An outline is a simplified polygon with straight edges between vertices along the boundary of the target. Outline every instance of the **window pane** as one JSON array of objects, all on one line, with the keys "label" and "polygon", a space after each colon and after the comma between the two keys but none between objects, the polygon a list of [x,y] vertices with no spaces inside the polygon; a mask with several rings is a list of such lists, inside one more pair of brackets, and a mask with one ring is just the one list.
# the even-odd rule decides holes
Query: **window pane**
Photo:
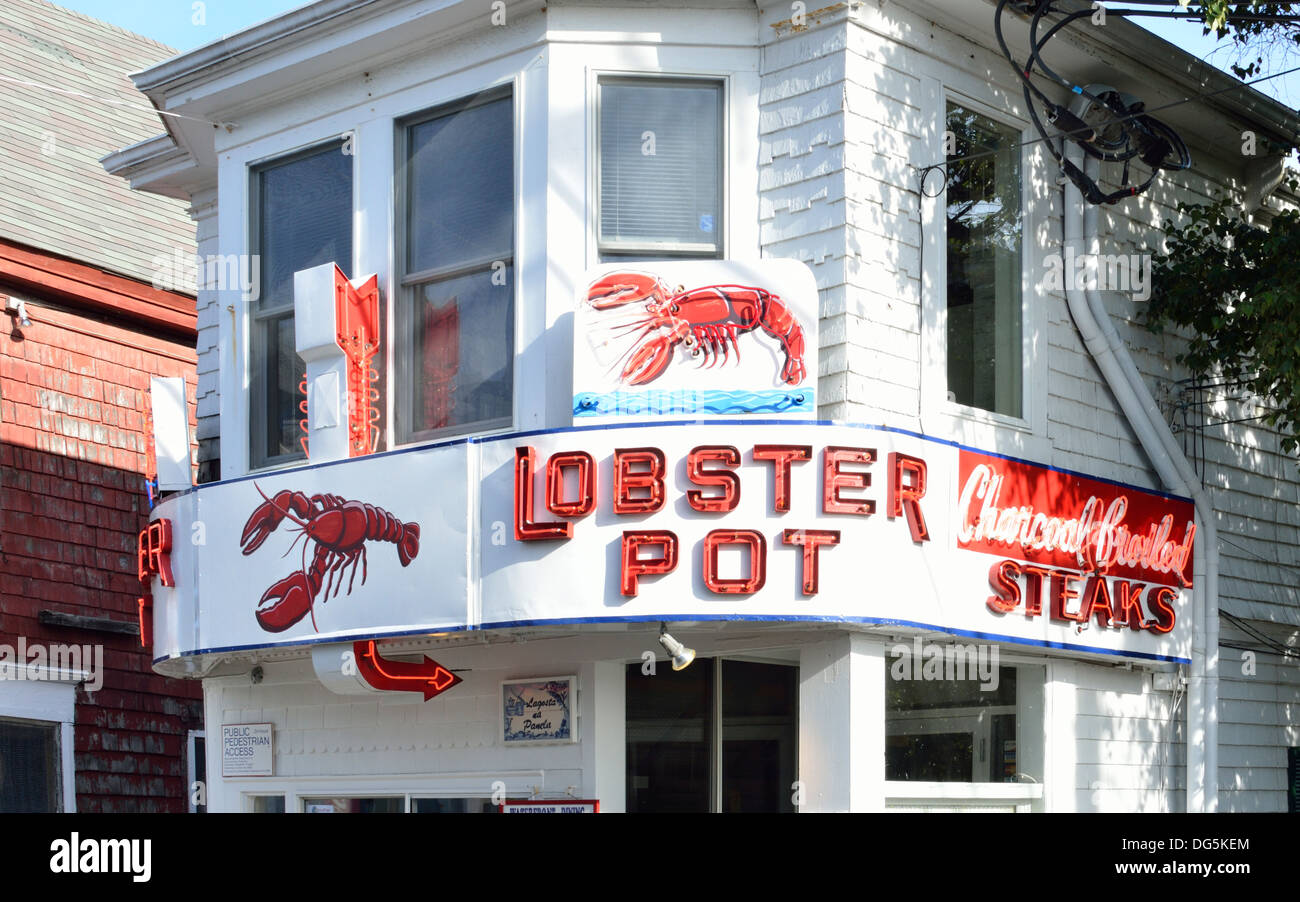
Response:
[{"label": "window pane", "polygon": [[264,465],[270,458],[302,456],[298,387],[306,370],[296,351],[293,315],[294,272],[333,261],[352,276],[352,157],[343,153],[341,142],[308,155],[260,168],[256,174],[257,216],[260,286],[253,329],[253,410],[262,412],[252,431],[253,466]]},{"label": "window pane", "polygon": [[713,722],[713,660],[697,658],[690,667],[678,672],[661,666],[653,677],[642,674],[640,662],[628,666],[626,678],[627,812],[707,812],[711,810],[710,780]]},{"label": "window pane", "polygon": [[266,457],[301,453],[300,439],[306,435],[298,425],[302,415],[299,404],[305,397],[299,389],[305,375],[305,365],[296,352],[294,318],[291,314],[263,321],[260,327],[264,338],[259,342],[264,362],[264,383],[268,388],[266,431],[266,442],[262,452]]},{"label": "window pane", "polygon": [[304,811],[308,813],[405,813],[405,799],[401,797],[316,797],[303,799]]},{"label": "window pane", "polygon": [[948,390],[957,403],[1013,416],[1022,415],[1021,390],[1022,354],[1021,325],[1022,234],[1020,136],[1016,130],[949,103],[946,128],[956,137],[954,157],[988,154],[949,162],[947,169],[947,338]]},{"label": "window pane", "polygon": [[277,796],[257,796],[252,798],[252,809],[254,813],[286,813],[285,798],[282,794]]},{"label": "window pane", "polygon": [[497,813],[499,809],[489,798],[412,798],[411,803],[411,813]]},{"label": "window pane", "polygon": [[510,417],[513,379],[513,276],[511,267],[496,271],[500,284],[494,284],[492,269],[419,287],[417,294],[419,320],[416,334],[415,431],[442,429]]},{"label": "window pane", "polygon": [[722,94],[720,84],[705,85],[662,80],[655,83],[602,82],[600,89],[600,190],[599,237],[601,242],[704,244],[720,248],[721,220],[720,170]]},{"label": "window pane", "polygon": [[53,813],[59,810],[60,787],[58,782],[56,725],[0,721],[0,813]]},{"label": "window pane", "polygon": [[[907,654],[886,657],[886,779],[891,781],[1002,782],[1013,780],[1018,771],[1017,752],[1017,668],[997,667],[994,682],[991,655],[977,650],[972,658],[966,646],[928,646],[924,655],[913,654],[910,646],[904,646]],[[945,679],[949,672],[964,678]]]},{"label": "window pane", "polygon": [[410,158],[406,175],[407,275],[437,270],[444,274],[408,287],[398,314],[405,374],[399,398],[402,440],[437,431],[467,431],[478,425],[495,425],[512,420],[514,330],[513,226],[514,222],[513,139],[513,100],[509,96],[407,126],[406,144]]},{"label": "window pane", "polygon": [[795,780],[797,738],[798,668],[793,666],[724,660],[722,666],[722,811],[727,812],[790,812],[794,810],[791,786]]},{"label": "window pane", "polygon": [[342,153],[342,145],[336,144],[317,153],[259,170],[259,220],[261,289],[258,302],[261,307],[292,306],[294,272],[324,263],[337,262],[346,272],[352,267],[352,157]]},{"label": "window pane", "polygon": [[408,207],[408,272],[415,272],[495,255],[509,256],[513,243],[513,105],[510,97],[413,125],[409,131]]}]

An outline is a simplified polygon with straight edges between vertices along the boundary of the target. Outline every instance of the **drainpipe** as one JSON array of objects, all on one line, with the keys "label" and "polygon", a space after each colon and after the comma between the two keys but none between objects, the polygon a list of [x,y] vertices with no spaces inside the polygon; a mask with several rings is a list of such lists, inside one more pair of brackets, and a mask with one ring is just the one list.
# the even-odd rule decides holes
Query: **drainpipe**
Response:
[{"label": "drainpipe", "polygon": [[1264,206],[1267,198],[1279,187],[1285,175],[1285,156],[1266,157],[1249,168],[1243,192],[1241,212],[1244,217],[1252,217],[1257,210]]},{"label": "drainpipe", "polygon": [[[1193,591],[1193,637],[1192,670],[1188,693],[1187,782],[1187,811],[1214,811],[1217,799],[1217,596],[1218,554],[1213,507],[1173,437],[1095,290],[1079,291],[1070,272],[1064,279],[1068,306],[1086,345],[1163,484],[1172,492],[1193,498],[1199,521],[1195,549],[1194,582],[1201,591]],[[1073,247],[1076,256],[1098,252],[1098,211],[1094,205],[1085,204],[1078,189],[1069,180],[1064,184],[1063,245]],[[1064,154],[1077,166],[1084,152],[1067,141]],[[1084,168],[1095,179],[1097,161],[1089,159]]]}]

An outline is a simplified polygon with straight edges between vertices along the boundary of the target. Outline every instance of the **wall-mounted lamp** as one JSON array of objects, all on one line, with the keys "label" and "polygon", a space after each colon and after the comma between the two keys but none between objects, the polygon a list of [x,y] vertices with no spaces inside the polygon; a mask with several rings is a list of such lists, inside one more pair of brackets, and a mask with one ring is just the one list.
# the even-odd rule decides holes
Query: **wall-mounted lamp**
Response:
[{"label": "wall-mounted lamp", "polygon": [[676,640],[667,633],[666,623],[661,623],[661,631],[658,641],[672,660],[673,671],[679,671],[685,669],[694,660],[696,653],[694,649],[686,648],[683,644]]},{"label": "wall-mounted lamp", "polygon": [[29,327],[33,324],[27,313],[24,301],[14,298],[8,298],[6,305],[5,312],[12,316],[16,316],[19,327]]}]

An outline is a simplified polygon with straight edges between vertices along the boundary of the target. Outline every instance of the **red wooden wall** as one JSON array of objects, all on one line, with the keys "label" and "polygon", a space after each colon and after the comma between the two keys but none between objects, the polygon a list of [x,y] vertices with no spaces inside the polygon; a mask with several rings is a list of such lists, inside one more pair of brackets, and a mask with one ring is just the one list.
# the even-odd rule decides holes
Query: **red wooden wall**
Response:
[{"label": "red wooden wall", "polygon": [[41,624],[38,619],[41,609],[135,623],[141,587],[136,575],[136,536],[149,517],[145,489],[145,417],[150,375],[185,377],[193,426],[196,360],[192,337],[150,328],[146,322],[58,302],[34,300],[27,303],[32,326],[19,327],[14,316],[0,315],[0,641],[14,646],[21,635],[30,643],[104,645],[104,685],[97,693],[78,688],[75,727],[75,780],[78,811],[185,812],[190,793],[185,761],[187,730],[203,728],[200,683],[165,679],[151,671],[151,654],[132,636]]}]

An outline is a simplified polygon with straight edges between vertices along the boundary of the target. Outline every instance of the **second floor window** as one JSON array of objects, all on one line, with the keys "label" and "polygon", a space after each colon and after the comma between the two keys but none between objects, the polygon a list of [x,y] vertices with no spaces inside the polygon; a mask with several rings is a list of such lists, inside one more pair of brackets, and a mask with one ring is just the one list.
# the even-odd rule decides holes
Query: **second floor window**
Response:
[{"label": "second floor window", "polygon": [[300,402],[304,397],[299,388],[306,368],[296,351],[294,324],[294,274],[299,270],[333,262],[352,277],[352,156],[343,153],[343,142],[335,142],[253,169],[253,244],[260,256],[258,297],[251,307],[251,464],[253,468],[303,458]]},{"label": "second floor window", "polygon": [[600,261],[655,258],[720,258],[723,254],[723,91],[721,82],[668,78],[610,78],[600,79],[598,122],[598,193],[597,239]]},{"label": "second floor window", "polygon": [[1018,131],[951,102],[947,105],[946,127],[955,139],[947,168],[947,366],[949,399],[959,404],[1014,417],[1023,416],[1022,384],[1023,362],[1022,325],[1022,216],[1021,137]]},{"label": "second floor window", "polygon": [[395,397],[399,442],[511,425],[513,420],[514,302],[514,113],[512,96],[495,91],[406,120],[400,124],[401,169],[398,175],[403,199],[401,299],[397,307],[399,389]]}]

